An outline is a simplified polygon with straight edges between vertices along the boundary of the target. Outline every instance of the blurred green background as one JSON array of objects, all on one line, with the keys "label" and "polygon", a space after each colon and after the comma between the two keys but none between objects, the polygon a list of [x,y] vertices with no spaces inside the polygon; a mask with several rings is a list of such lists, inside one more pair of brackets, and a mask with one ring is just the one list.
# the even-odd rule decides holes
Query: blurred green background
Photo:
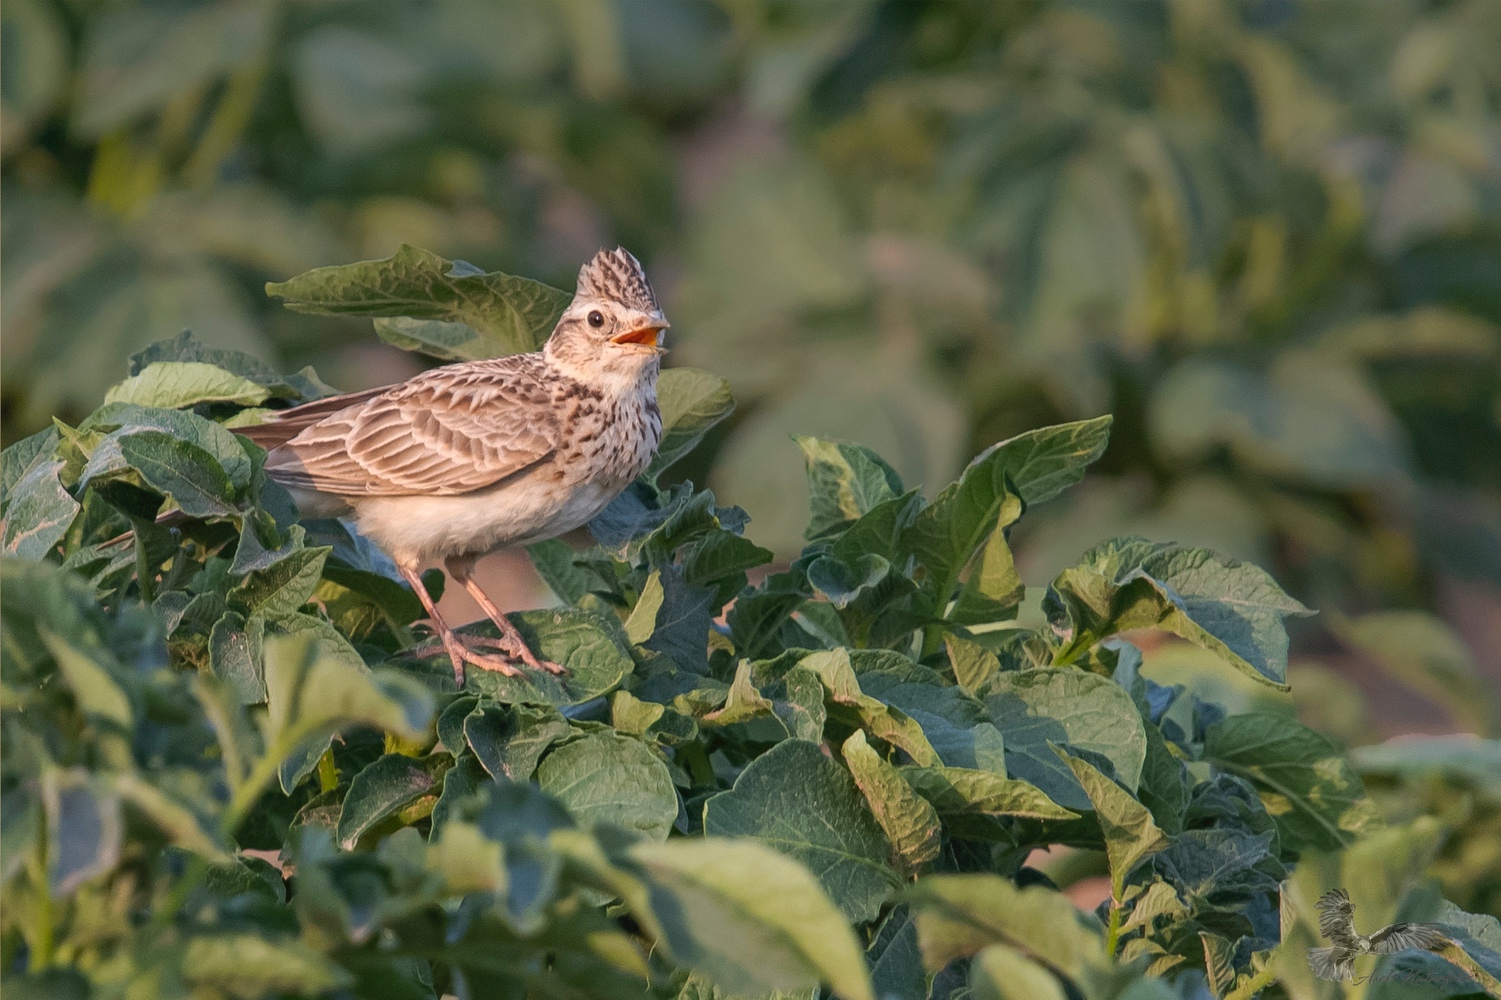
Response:
[{"label": "blurred green background", "polygon": [[[1117,430],[1099,472],[1058,505],[1032,513],[1014,541],[1025,580],[1039,585],[1096,539],[1130,533],[1206,546],[1261,563],[1321,614],[1296,635],[1295,696],[1310,722],[1355,745],[1405,731],[1493,733],[1501,631],[1501,2],[1397,0],[1026,0],[639,0],[127,3],[86,0],[4,0],[2,252],[4,440],[89,413],[136,349],[190,327],[207,344],[245,349],[348,390],[403,379],[422,362],[376,341],[367,322],[293,315],[264,298],[261,285],[315,266],[390,255],[403,242],[569,288],[580,262],[619,241],[645,260],[673,322],[671,359],[730,377],[741,405],[736,417],[680,470],[753,514],[752,537],[789,557],[798,551],[807,495],[793,431],[860,441],[885,455],[908,482],[942,484],[980,447],[1034,425],[1114,411]],[[1162,676],[1193,673],[1171,646],[1157,657]]]}]

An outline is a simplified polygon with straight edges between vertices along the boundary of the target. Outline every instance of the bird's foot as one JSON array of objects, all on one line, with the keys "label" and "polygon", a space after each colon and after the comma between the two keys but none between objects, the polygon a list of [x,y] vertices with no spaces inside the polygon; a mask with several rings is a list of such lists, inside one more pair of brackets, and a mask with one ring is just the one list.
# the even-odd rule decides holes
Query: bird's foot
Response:
[{"label": "bird's foot", "polygon": [[514,637],[503,635],[499,637],[479,636],[467,636],[466,639],[473,645],[477,645],[501,651],[507,658],[513,661],[518,660],[532,669],[544,670],[555,675],[564,676],[568,673],[567,669],[558,663],[538,658],[518,635]]}]

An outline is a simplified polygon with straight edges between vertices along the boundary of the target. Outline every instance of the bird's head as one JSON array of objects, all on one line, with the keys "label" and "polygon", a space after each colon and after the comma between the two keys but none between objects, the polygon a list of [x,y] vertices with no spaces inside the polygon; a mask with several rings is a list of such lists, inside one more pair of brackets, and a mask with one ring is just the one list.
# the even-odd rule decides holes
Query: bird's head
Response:
[{"label": "bird's head", "polygon": [[662,353],[662,332],[669,327],[638,259],[622,248],[600,252],[580,270],[575,296],[564,312],[544,349],[550,360],[581,380],[593,382],[622,380],[631,381],[655,375]]}]

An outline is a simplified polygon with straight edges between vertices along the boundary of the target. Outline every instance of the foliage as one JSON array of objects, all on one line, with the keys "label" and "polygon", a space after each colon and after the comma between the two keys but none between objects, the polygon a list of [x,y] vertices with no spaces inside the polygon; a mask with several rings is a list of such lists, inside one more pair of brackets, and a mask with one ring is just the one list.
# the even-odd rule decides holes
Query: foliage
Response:
[{"label": "foliage", "polygon": [[[1270,567],[1301,601],[1332,609],[1431,605],[1433,573],[1501,582],[1496,469],[1501,250],[1495,51],[1501,27],[1494,3],[1342,0],[1046,0],[1015,2],[607,0],[350,4],[205,1],[185,6],[10,0],[4,13],[5,441],[89,412],[128,355],[185,326],[211,345],[350,370],[367,354],[340,353],[364,328],[267,309],[258,286],[330,260],[389,257],[403,241],[564,285],[580,260],[612,240],[633,248],[661,281],[681,362],[730,373],[743,407],[695,464],[757,517],[761,542],[788,559],[800,550],[802,470],[782,445],[788,432],[859,441],[883,454],[908,483],[945,483],[978,447],[1028,428],[1113,411],[1119,423],[1105,473],[1018,533],[1023,578],[1043,582],[1075,558],[1078,539],[1130,535],[1202,545]],[[485,349],[453,339],[451,302],[425,316],[381,323],[382,337],[447,358]]]},{"label": "foliage", "polygon": [[[1213,657],[1223,674],[1274,692],[1286,686],[1286,616],[1307,613],[1259,568],[1207,552],[1121,538],[1099,545],[1044,590],[1037,623],[1025,622],[1007,534],[1029,510],[1076,484],[1107,447],[1108,417],[1036,429],[991,446],[929,501],[865,447],[801,438],[812,502],[807,544],[787,569],[766,573],[772,553],[745,538],[746,514],[687,482],[658,486],[657,473],[691,450],[731,409],[720,379],[673,368],[661,380],[671,450],[590,525],[592,548],[545,541],[529,551],[560,603],[511,617],[531,645],[569,670],[564,678],[472,672],[460,690],[440,653],[410,632],[422,609],[381,554],[339,521],[298,523],[239,426],[323,389],[310,373],[282,378],[253,358],[179,337],[147,348],[109,401],[75,426],[61,421],[3,452],[3,913],[0,942],[6,990],[79,996],[674,997],[1030,997],[1250,996],[1275,982],[1288,996],[1314,996],[1303,952],[1311,941],[1310,902],[1332,878],[1349,887],[1365,920],[1397,914],[1441,922],[1452,943],[1440,954],[1388,956],[1381,966],[1473,977],[1449,996],[1499,987],[1501,923],[1447,903],[1427,875],[1447,822],[1427,815],[1384,826],[1359,773],[1404,767],[1405,758],[1349,760],[1331,741],[1282,714],[1237,711],[1145,677],[1134,636],[1156,627]],[[467,346],[487,343],[486,331],[531,328],[556,297],[546,286],[407,250],[386,261],[317,270],[272,289],[294,303],[444,323]],[[1104,853],[1111,895],[1095,914],[1081,913],[1029,859],[1055,845]],[[368,289],[397,287],[415,259],[433,278],[375,309]],[[1481,740],[1448,758],[1491,778]]]}]

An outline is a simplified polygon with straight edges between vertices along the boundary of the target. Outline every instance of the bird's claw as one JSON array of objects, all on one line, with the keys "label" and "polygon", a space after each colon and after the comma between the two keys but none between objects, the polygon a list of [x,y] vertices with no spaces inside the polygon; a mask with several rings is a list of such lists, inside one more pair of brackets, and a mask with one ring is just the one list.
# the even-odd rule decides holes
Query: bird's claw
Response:
[{"label": "bird's claw", "polygon": [[538,658],[527,646],[524,642],[514,642],[504,636],[497,637],[483,636],[465,636],[471,644],[498,650],[511,660],[519,660],[528,667],[548,672],[558,676],[564,676],[568,674],[567,668],[555,662]]}]

